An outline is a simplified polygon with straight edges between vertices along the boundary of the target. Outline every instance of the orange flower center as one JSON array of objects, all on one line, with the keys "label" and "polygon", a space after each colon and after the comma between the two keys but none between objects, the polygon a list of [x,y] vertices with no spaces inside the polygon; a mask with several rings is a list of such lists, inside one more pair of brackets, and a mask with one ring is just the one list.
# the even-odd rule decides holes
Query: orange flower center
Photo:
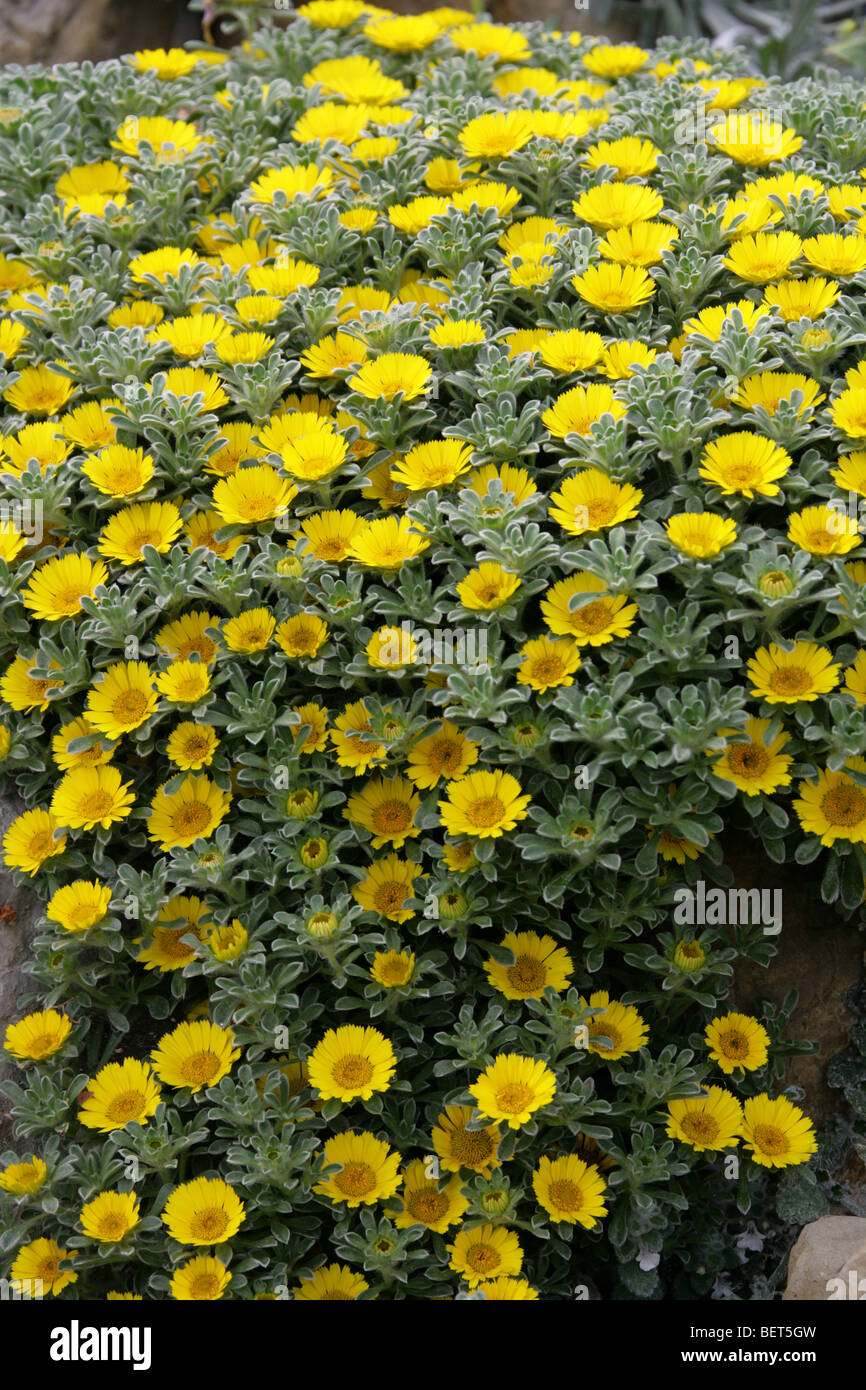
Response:
[{"label": "orange flower center", "polygon": [[495,1097],[497,1106],[503,1113],[514,1115],[522,1113],[534,1098],[534,1093],[531,1088],[522,1083],[514,1082],[506,1085],[498,1090]]},{"label": "orange flower center", "polygon": [[111,795],[103,789],[97,789],[84,797],[79,805],[78,810],[80,817],[90,820],[98,820],[108,815],[113,807],[113,801]]},{"label": "orange flower center", "polygon": [[427,1188],[406,1195],[405,1202],[406,1208],[413,1217],[425,1224],[431,1224],[439,1221],[447,1213],[449,1205],[447,1195],[434,1189]]},{"label": "orange flower center", "polygon": [[127,1224],[125,1216],[118,1212],[104,1214],[99,1222],[100,1237],[105,1240],[118,1240],[124,1235],[127,1229]]},{"label": "orange flower center", "polygon": [[486,1130],[472,1131],[460,1128],[453,1131],[450,1140],[451,1156],[463,1166],[470,1167],[477,1167],[485,1165],[486,1161],[492,1157],[494,1150],[494,1144],[491,1136]]},{"label": "orange flower center", "polygon": [[501,822],[505,815],[505,808],[502,802],[498,797],[493,796],[476,800],[466,810],[467,817],[473,825],[484,828],[488,828]]},{"label": "orange flower center", "polygon": [[140,721],[144,717],[147,706],[147,697],[143,691],[136,689],[128,689],[118,696],[114,703],[112,712],[116,721],[123,724],[133,724]]},{"label": "orange flower center", "polygon": [[[383,803],[374,810],[372,819],[376,832],[381,835],[393,835],[404,832],[411,825],[413,817],[410,808],[405,802],[397,801],[392,801]],[[370,744],[364,746],[369,749]]]},{"label": "orange flower center", "polygon": [[764,746],[751,743],[743,745],[735,745],[728,750],[728,764],[731,771],[741,776],[757,778],[765,772],[770,762],[770,754]]},{"label": "orange flower center", "polygon": [[681,1128],[688,1138],[699,1144],[711,1144],[716,1140],[720,1132],[719,1124],[713,1116],[702,1110],[695,1110],[685,1114],[680,1122]]},{"label": "orange flower center", "polygon": [[346,1089],[357,1089],[363,1087],[373,1076],[373,1066],[367,1058],[356,1054],[350,1054],[339,1059],[334,1065],[332,1071],[333,1080],[340,1086]]},{"label": "orange flower center", "polygon": [[172,824],[175,831],[185,836],[200,832],[210,823],[210,810],[206,803],[195,801],[184,803],[173,811]]},{"label": "orange flower center", "polygon": [[118,1094],[112,1098],[105,1110],[106,1118],[122,1125],[133,1119],[138,1119],[144,1114],[146,1099],[144,1092],[140,1090],[131,1090]]},{"label": "orange flower center", "polygon": [[560,1210],[565,1211],[578,1211],[584,1204],[584,1195],[577,1184],[567,1179],[555,1180],[550,1186],[549,1193],[552,1204]]},{"label": "orange flower center", "polygon": [[206,1050],[190,1056],[183,1061],[180,1068],[181,1074],[190,1084],[200,1085],[212,1079],[218,1070],[220,1065],[219,1058],[212,1052]]},{"label": "orange flower center", "polygon": [[213,1273],[203,1273],[196,1276],[191,1282],[189,1289],[190,1299],[195,1300],[213,1300],[217,1298],[219,1291],[219,1277]]},{"label": "orange flower center", "polygon": [[727,1057],[737,1059],[747,1056],[749,1051],[749,1043],[745,1036],[736,1030],[732,1029],[719,1037],[717,1045],[722,1053]]},{"label": "orange flower center", "polygon": [[190,1233],[203,1243],[215,1243],[223,1236],[229,1224],[227,1211],[222,1207],[203,1208],[194,1214],[190,1222],[189,1229]]},{"label": "orange flower center", "polygon": [[591,634],[596,634],[604,629],[608,625],[611,616],[608,603],[604,600],[595,600],[569,615],[572,626],[578,630]]},{"label": "orange flower center", "polygon": [[469,1248],[466,1255],[467,1264],[477,1273],[485,1274],[497,1268],[501,1262],[499,1252],[489,1245],[477,1244]]},{"label": "orange flower center", "polygon": [[401,909],[409,890],[405,884],[394,882],[378,886],[374,898],[376,910],[386,915],[395,910]]},{"label": "orange flower center", "polygon": [[760,1124],[755,1126],[753,1136],[756,1146],[764,1153],[771,1156],[778,1156],[787,1152],[789,1147],[788,1141],[784,1133],[778,1127],[768,1124]]},{"label": "orange flower center", "polygon": [[805,669],[797,667],[784,667],[773,672],[769,681],[770,688],[777,694],[790,695],[800,695],[810,688],[812,680],[809,674]]},{"label": "orange flower center", "polygon": [[844,783],[825,794],[821,804],[822,812],[830,824],[836,826],[852,827],[859,824],[866,815],[866,794],[857,786],[851,783]]},{"label": "orange flower center", "polygon": [[542,961],[525,954],[517,957],[515,963],[507,969],[507,976],[514,989],[522,993],[528,993],[537,991],[543,988],[546,978],[546,971]]},{"label": "orange flower center", "polygon": [[376,1175],[373,1169],[369,1164],[362,1162],[350,1162],[344,1166],[334,1179],[335,1185],[346,1197],[361,1197],[372,1191],[376,1185]]}]

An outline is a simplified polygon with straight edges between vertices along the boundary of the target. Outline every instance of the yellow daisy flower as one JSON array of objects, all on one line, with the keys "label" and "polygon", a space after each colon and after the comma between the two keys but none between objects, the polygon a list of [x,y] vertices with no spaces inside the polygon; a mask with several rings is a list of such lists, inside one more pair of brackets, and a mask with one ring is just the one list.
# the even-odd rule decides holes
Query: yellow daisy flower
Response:
[{"label": "yellow daisy flower", "polygon": [[[579,571],[569,577],[559,581],[548,591],[541,603],[542,616],[547,626],[555,635],[570,637],[580,645],[598,646],[629,634],[638,611],[637,604],[628,604],[625,597],[606,595],[603,581],[588,573]],[[583,595],[603,595],[592,599],[578,607],[571,608],[572,599]]]},{"label": "yellow daisy flower", "polygon": [[438,1115],[438,1125],[432,1129],[431,1142],[442,1167],[447,1171],[457,1173],[463,1168],[479,1173],[488,1179],[494,1167],[498,1166],[498,1148],[501,1136],[497,1125],[486,1123],[477,1124],[477,1115],[472,1106],[451,1105]]},{"label": "yellow daisy flower", "polygon": [[391,402],[398,394],[406,402],[424,394],[431,384],[432,368],[424,358],[416,354],[406,353],[384,353],[372,361],[361,366],[356,374],[348,379],[348,387],[371,400],[383,399]]},{"label": "yellow daisy flower", "polygon": [[166,553],[177,538],[182,526],[181,514],[173,502],[157,502],[133,504],[115,513],[101,530],[97,543],[98,551],[107,559],[114,560],[127,567],[144,559],[143,552],[146,546],[152,546],[161,554]]},{"label": "yellow daisy flower", "polygon": [[[372,979],[387,989],[403,987],[409,983],[414,973],[416,960],[414,953],[406,951],[398,952],[375,952],[373,964],[369,972]],[[409,912],[408,916],[415,915]]]},{"label": "yellow daisy flower", "polygon": [[[781,730],[768,745],[764,739],[772,720],[750,717],[746,723],[747,741],[729,742],[723,754],[713,765],[713,775],[731,783],[747,795],[771,794],[781,788],[790,785],[791,779],[788,770],[793,760],[781,751],[790,740],[790,735]],[[727,735],[735,730],[724,730]]]},{"label": "yellow daisy flower", "polygon": [[[798,787],[799,796],[793,804],[802,828],[809,833],[820,836],[822,845],[831,847],[838,839],[856,844],[866,842],[866,786],[857,782],[843,770],[834,771],[826,769],[819,772],[817,782],[801,781]],[[866,773],[866,760],[860,757],[846,759],[845,768],[860,774]]]},{"label": "yellow daisy flower", "polygon": [[840,666],[832,661],[832,654],[829,649],[814,643],[797,641],[789,652],[776,643],[758,649],[748,663],[747,669],[752,685],[752,694],[772,704],[792,704],[801,701],[813,701],[835,689],[838,683]]},{"label": "yellow daisy flower", "polygon": [[76,880],[56,890],[45,909],[48,920],[71,932],[85,931],[102,921],[107,914],[112,895],[111,888],[94,880]]},{"label": "yellow daisy flower", "polygon": [[109,1063],[87,1082],[86,1097],[78,1113],[80,1123],[105,1134],[123,1128],[132,1121],[143,1125],[153,1116],[161,1100],[161,1092],[148,1064],[132,1058],[127,1058],[120,1062]]},{"label": "yellow daisy flower", "polygon": [[13,1297],[17,1294],[43,1296],[47,1293],[53,1296],[58,1294],[69,1285],[77,1281],[79,1275],[71,1270],[60,1270],[60,1261],[72,1261],[75,1252],[59,1247],[54,1239],[38,1238],[19,1248],[10,1270],[9,1276]]},{"label": "yellow daisy flower", "polygon": [[629,226],[638,222],[646,222],[655,219],[663,208],[663,199],[657,191],[645,185],[619,182],[602,182],[587,189],[572,204],[573,210],[578,219],[602,230]]},{"label": "yellow daisy flower", "polygon": [[555,1221],[592,1229],[598,1225],[600,1218],[609,1213],[603,1199],[607,1185],[597,1167],[587,1164],[576,1154],[567,1154],[552,1159],[543,1154],[532,1176],[533,1188],[539,1204]]},{"label": "yellow daisy flower", "polygon": [[170,1033],[163,1035],[152,1054],[153,1071],[159,1080],[172,1087],[185,1087],[195,1093],[206,1086],[214,1086],[229,1073],[233,1064],[240,1055],[240,1048],[235,1048],[232,1031],[205,1020],[182,1023]]},{"label": "yellow daisy flower", "polygon": [[503,1227],[486,1224],[459,1231],[452,1244],[446,1247],[450,1256],[449,1267],[458,1273],[472,1289],[484,1281],[503,1276],[513,1276],[519,1274],[523,1260],[523,1252],[515,1233]]},{"label": "yellow daisy flower", "polygon": [[467,738],[458,727],[444,720],[440,727],[412,746],[407,755],[406,775],[420,788],[428,790],[436,786],[442,779],[449,781],[462,778],[478,759],[478,745]]},{"label": "yellow daisy flower", "polygon": [[52,1009],[32,1013],[15,1023],[9,1024],[5,1030],[4,1049],[19,1060],[42,1060],[55,1054],[63,1047],[71,1031],[72,1023],[67,1016]]},{"label": "yellow daisy flower", "polygon": [[427,1176],[425,1160],[417,1158],[407,1165],[403,1173],[401,1199],[404,1207],[401,1211],[387,1210],[386,1214],[398,1229],[405,1229],[415,1225],[420,1225],[439,1234],[445,1234],[449,1227],[461,1221],[469,1205],[468,1197],[463,1196],[460,1177],[455,1174],[443,1184],[438,1178]]},{"label": "yellow daisy flower", "polygon": [[785,1096],[772,1097],[764,1093],[744,1100],[742,1131],[744,1148],[749,1151],[753,1162],[768,1168],[780,1168],[808,1162],[818,1147],[813,1125],[810,1119]]},{"label": "yellow daisy flower", "polygon": [[348,1025],[328,1030],[307,1059],[309,1083],[317,1089],[321,1100],[337,1099],[346,1102],[356,1099],[368,1100],[373,1093],[387,1090],[396,1067],[396,1058],[390,1041],[374,1028]]},{"label": "yellow daisy flower", "polygon": [[542,421],[554,437],[564,439],[573,432],[588,437],[594,424],[600,421],[605,414],[611,415],[616,420],[625,415],[626,407],[614,397],[613,389],[606,385],[594,384],[586,387],[575,387],[557,398],[552,406],[542,414]]},{"label": "yellow daisy flower", "polygon": [[369,1289],[369,1285],[361,1274],[347,1266],[336,1263],[320,1268],[310,1279],[302,1279],[294,1290],[295,1301],[354,1301]]},{"label": "yellow daisy flower", "polygon": [[67,772],[54,791],[50,809],[58,824],[64,828],[91,830],[99,826],[106,829],[129,816],[134,803],[134,793],[130,792],[131,783],[122,781],[121,774],[114,766],[77,767]]},{"label": "yellow daisy flower", "polygon": [[17,869],[33,877],[47,860],[64,852],[67,844],[66,837],[59,833],[59,824],[53,814],[43,809],[34,809],[23,813],[13,820],[3,838],[4,863],[8,868]]},{"label": "yellow daisy flower", "polygon": [[720,488],[724,495],[741,495],[751,499],[755,496],[778,496],[780,489],[776,486],[777,480],[785,476],[793,462],[789,454],[771,440],[749,431],[738,431],[711,441],[702,454],[699,472],[700,477]]},{"label": "yellow daisy flower", "polygon": [[505,1121],[511,1129],[516,1129],[529,1121],[534,1112],[550,1104],[556,1092],[556,1076],[544,1062],[530,1057],[510,1053],[499,1054],[468,1089],[473,1096],[482,1115],[490,1119]]},{"label": "yellow daisy flower", "polygon": [[573,673],[582,665],[577,644],[570,640],[559,640],[543,637],[527,641],[520,650],[520,654],[524,659],[518,669],[516,679],[518,684],[526,685],[540,693],[559,686],[569,686],[573,684]]},{"label": "yellow daisy flower", "polygon": [[784,277],[792,264],[801,254],[803,244],[800,238],[790,231],[776,233],[761,232],[736,239],[723,263],[735,276],[749,283],[761,284]]},{"label": "yellow daisy flower", "polygon": [[474,611],[493,611],[504,606],[521,585],[521,579],[517,575],[509,572],[496,562],[485,561],[475,569],[470,571],[463,580],[456,585],[456,592],[464,608]]},{"label": "yellow daisy flower", "polygon": [[112,1191],[103,1191],[84,1205],[79,1216],[81,1227],[85,1235],[102,1243],[114,1243],[122,1241],[140,1222],[140,1206],[135,1192],[124,1193]]},{"label": "yellow daisy flower", "polygon": [[482,838],[499,838],[506,832],[514,829],[519,821],[525,819],[531,797],[527,794],[522,794],[520,784],[513,775],[498,769],[486,769],[467,774],[447,784],[445,793],[446,799],[438,803],[440,822],[451,836],[467,835]]},{"label": "yellow daisy flower", "polygon": [[165,792],[165,783],[157,792],[151,804],[151,812],[148,824],[148,836],[164,851],[176,847],[190,847],[199,839],[208,839],[226,817],[231,800],[230,794],[224,791],[205,774],[187,776],[177,790],[170,795]]},{"label": "yellow daisy flower", "polygon": [[[589,1036],[588,1051],[609,1061],[619,1061],[622,1057],[637,1051],[646,1044],[649,1035],[646,1024],[635,1008],[610,999],[608,992],[602,990],[591,993],[588,1007],[602,1010],[587,1021],[587,1028]],[[586,1000],[581,997],[581,1004],[586,1008]]]},{"label": "yellow daisy flower", "polygon": [[532,932],[509,932],[503,937],[501,945],[511,952],[515,959],[510,966],[492,958],[485,960],[484,966],[489,982],[508,1000],[541,999],[549,986],[560,992],[566,989],[574,968],[572,960],[566,951],[558,945],[553,937]]},{"label": "yellow daisy flower", "polygon": [[212,727],[191,721],[185,721],[176,726],[169,736],[166,746],[166,755],[173,764],[183,771],[199,771],[212,763],[215,752],[220,743]]},{"label": "yellow daisy flower", "polygon": [[392,921],[401,922],[411,919],[415,914],[414,910],[405,908],[404,903],[415,896],[414,882],[421,872],[421,866],[401,859],[398,855],[391,853],[380,860],[373,861],[367,868],[366,877],[353,887],[352,895],[365,909],[376,912]]},{"label": "yellow daisy flower", "polygon": [[565,480],[558,491],[551,495],[550,515],[570,534],[579,535],[616,526],[635,517],[644,494],[628,484],[617,484],[599,469],[586,469]]},{"label": "yellow daisy flower", "polygon": [[342,815],[353,824],[370,832],[372,836],[371,847],[376,850],[387,844],[396,850],[402,847],[407,839],[419,836],[421,832],[415,821],[420,805],[420,799],[412,783],[399,776],[389,780],[381,777],[368,782],[361,791],[351,794]]},{"label": "yellow daisy flower", "polygon": [[714,1018],[706,1027],[704,1037],[711,1058],[727,1076],[737,1071],[741,1072],[757,1070],[766,1065],[768,1057],[769,1035],[764,1027],[754,1018],[735,1012],[731,1012],[721,1017]]},{"label": "yellow daisy flower", "polygon": [[386,517],[368,522],[355,533],[349,548],[349,558],[370,568],[385,570],[396,570],[428,549],[432,542],[419,533],[420,528],[407,517],[395,518]]},{"label": "yellow daisy flower", "polygon": [[89,691],[86,707],[86,718],[91,727],[109,739],[116,740],[147,722],[156,710],[158,701],[154,688],[153,676],[147,663],[139,661],[113,663],[102,674],[102,681]]},{"label": "yellow daisy flower", "polygon": [[818,555],[829,555],[844,554],[860,545],[861,541],[859,530],[858,519],[850,516],[841,510],[827,505],[806,507],[802,512],[789,515],[788,539],[808,553]]},{"label": "yellow daisy flower", "polygon": [[174,1299],[181,1301],[215,1301],[221,1298],[231,1280],[232,1276],[224,1264],[213,1256],[197,1256],[175,1269],[170,1282],[171,1293]]},{"label": "yellow daisy flower", "polygon": [[648,301],[655,292],[655,283],[640,265],[607,263],[591,266],[581,275],[573,277],[571,284],[581,299],[607,314],[619,314],[636,308]]},{"label": "yellow daisy flower", "polygon": [[719,516],[709,512],[685,512],[676,514],[665,523],[665,529],[672,544],[684,554],[697,559],[708,559],[717,555],[737,538],[736,526],[732,519]]},{"label": "yellow daisy flower", "polygon": [[29,1160],[10,1164],[0,1171],[0,1189],[16,1196],[32,1195],[39,1191],[46,1179],[48,1171],[47,1166],[41,1158],[31,1154]]},{"label": "yellow daisy flower", "polygon": [[743,1119],[743,1112],[739,1099],[723,1088],[714,1085],[705,1087],[706,1095],[672,1100],[667,1106],[668,1120],[666,1131],[668,1136],[688,1145],[698,1152],[724,1150],[738,1145]]},{"label": "yellow daisy flower", "polygon": [[367,1132],[346,1131],[326,1139],[324,1146],[324,1166],[339,1165],[338,1170],[315,1185],[312,1191],[328,1198],[335,1204],[344,1204],[351,1209],[393,1196],[403,1181],[399,1171],[402,1155],[391,1150],[386,1142]]},{"label": "yellow daisy flower", "polygon": [[296,485],[279,475],[275,469],[265,463],[237,469],[235,473],[218,481],[213,488],[213,506],[223,524],[260,523],[282,516],[297,493]]},{"label": "yellow daisy flower", "polygon": [[286,655],[292,659],[314,660],[328,639],[329,631],[327,624],[319,616],[308,613],[298,613],[279,624],[274,633],[277,643]]},{"label": "yellow daisy flower", "polygon": [[222,1179],[199,1177],[174,1188],[167,1199],[161,1218],[170,1236],[182,1244],[198,1246],[217,1245],[227,1241],[236,1234],[246,1217],[245,1207],[232,1186]]}]

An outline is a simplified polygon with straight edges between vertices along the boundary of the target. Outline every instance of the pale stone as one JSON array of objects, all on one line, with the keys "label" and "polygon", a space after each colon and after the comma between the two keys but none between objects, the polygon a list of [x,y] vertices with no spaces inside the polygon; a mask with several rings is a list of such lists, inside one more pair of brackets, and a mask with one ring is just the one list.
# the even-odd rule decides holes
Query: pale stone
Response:
[{"label": "pale stone", "polygon": [[[829,1215],[804,1226],[790,1254],[787,1286],[783,1294],[783,1301],[827,1301],[833,1295],[837,1300],[849,1296],[849,1272],[855,1270],[858,1279],[866,1279],[866,1217]],[[833,1286],[830,1280],[841,1279],[844,1284]],[[862,1296],[866,1298],[866,1284]]]}]

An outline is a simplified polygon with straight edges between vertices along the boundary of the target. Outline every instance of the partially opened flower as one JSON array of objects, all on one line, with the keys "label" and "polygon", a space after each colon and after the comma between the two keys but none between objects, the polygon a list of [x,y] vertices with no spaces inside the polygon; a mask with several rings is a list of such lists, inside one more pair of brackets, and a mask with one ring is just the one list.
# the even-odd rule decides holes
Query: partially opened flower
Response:
[{"label": "partially opened flower", "polygon": [[202,1255],[194,1257],[175,1270],[170,1283],[172,1296],[178,1301],[215,1301],[221,1298],[233,1277],[225,1265],[214,1256]]},{"label": "partially opened flower", "polygon": [[402,1181],[399,1170],[402,1155],[391,1150],[386,1142],[367,1132],[346,1131],[327,1139],[324,1146],[324,1166],[338,1165],[336,1172],[322,1179],[313,1189],[316,1193],[329,1199],[333,1204],[345,1204],[349,1209],[370,1204],[394,1195]]},{"label": "partially opened flower", "polygon": [[113,1191],[103,1191],[84,1205],[80,1214],[80,1224],[85,1235],[102,1243],[113,1243],[122,1241],[140,1222],[140,1208],[135,1192],[124,1193]]}]

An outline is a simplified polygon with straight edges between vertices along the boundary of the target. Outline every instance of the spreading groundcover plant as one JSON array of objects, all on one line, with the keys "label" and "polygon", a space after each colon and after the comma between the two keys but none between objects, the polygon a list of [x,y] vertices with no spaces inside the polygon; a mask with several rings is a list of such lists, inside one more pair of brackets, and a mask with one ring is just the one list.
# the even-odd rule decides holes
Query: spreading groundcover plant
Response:
[{"label": "spreading groundcover plant", "polygon": [[785,85],[748,78],[745,56],[672,41],[653,52],[442,9],[406,19],[353,0],[312,0],[281,30],[239,4],[249,40],[227,54],[203,46],[78,67],[6,69],[0,95],[0,392],[1,774],[26,805],[3,839],[3,863],[46,902],[30,965],[35,986],[4,1042],[22,1070],[10,1093],[18,1148],[2,1156],[5,1277],[64,1299],[672,1299],[773,1296],[794,1226],[817,1200],[823,1150],[784,1075],[793,1002],[746,1017],[727,1001],[735,961],[771,962],[784,922],[732,910],[723,832],[751,832],[775,863],[814,864],[824,899],[852,918],[863,899],[866,832],[866,572],[859,521],[866,484],[866,125],[858,83],[830,74]]}]

